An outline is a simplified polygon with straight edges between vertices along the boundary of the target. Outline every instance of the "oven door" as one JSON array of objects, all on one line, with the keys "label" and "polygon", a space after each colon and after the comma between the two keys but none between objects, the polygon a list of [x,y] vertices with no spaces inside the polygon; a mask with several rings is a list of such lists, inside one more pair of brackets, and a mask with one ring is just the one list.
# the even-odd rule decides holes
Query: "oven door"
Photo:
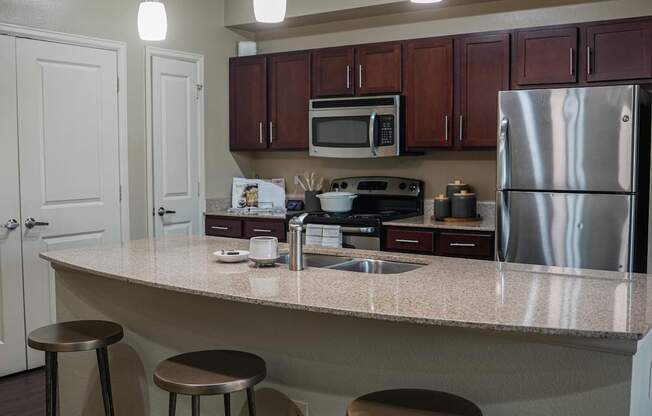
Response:
[{"label": "oven door", "polygon": [[400,147],[399,122],[395,107],[383,107],[374,108],[344,108],[312,110],[310,114],[310,155],[314,157],[349,158],[368,158],[398,156]]}]

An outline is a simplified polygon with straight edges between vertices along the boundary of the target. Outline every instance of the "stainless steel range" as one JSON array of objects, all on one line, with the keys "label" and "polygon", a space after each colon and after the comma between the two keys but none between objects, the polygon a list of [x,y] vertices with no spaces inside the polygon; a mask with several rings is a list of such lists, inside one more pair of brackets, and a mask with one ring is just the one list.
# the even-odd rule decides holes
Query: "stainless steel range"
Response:
[{"label": "stainless steel range", "polygon": [[382,241],[382,221],[387,221],[424,215],[424,183],[417,179],[389,177],[352,177],[332,180],[330,191],[345,191],[357,194],[358,198],[354,200],[352,211],[347,213],[312,212],[304,221],[305,224],[321,224],[338,225],[342,227],[343,247],[350,248],[373,250],[380,250]]}]

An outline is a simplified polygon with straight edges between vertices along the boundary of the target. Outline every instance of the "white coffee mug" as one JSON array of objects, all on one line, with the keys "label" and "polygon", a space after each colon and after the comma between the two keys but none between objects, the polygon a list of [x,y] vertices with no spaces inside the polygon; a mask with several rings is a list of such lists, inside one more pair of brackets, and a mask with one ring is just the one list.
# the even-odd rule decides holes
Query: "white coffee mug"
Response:
[{"label": "white coffee mug", "polygon": [[250,239],[250,258],[254,259],[267,260],[276,259],[279,257],[278,252],[278,238],[274,237],[262,236],[260,237],[254,237]]}]

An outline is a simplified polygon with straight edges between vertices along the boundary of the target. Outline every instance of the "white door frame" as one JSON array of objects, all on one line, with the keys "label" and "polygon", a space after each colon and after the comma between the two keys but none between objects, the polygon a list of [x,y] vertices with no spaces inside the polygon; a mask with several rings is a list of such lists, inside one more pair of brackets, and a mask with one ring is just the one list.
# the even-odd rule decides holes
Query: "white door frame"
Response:
[{"label": "white door frame", "polygon": [[127,44],[123,42],[58,32],[0,22],[0,34],[37,40],[108,50],[116,52],[117,60],[118,88],[118,124],[119,146],[119,171],[121,219],[121,238],[122,242],[130,240],[129,184],[128,165],[128,136],[127,113]]},{"label": "white door frame", "polygon": [[[198,69],[197,78],[199,84],[204,86],[204,55],[155,47],[145,46],[145,52],[146,84],[145,82],[146,100],[146,141],[147,163],[147,231],[149,237],[154,237],[155,224],[154,209],[154,184],[153,171],[154,165],[153,152],[152,81],[152,58],[157,57],[181,60],[197,64]],[[204,93],[205,86],[199,94],[198,107],[198,118],[199,150],[198,177],[200,182],[199,199],[199,217],[202,222],[206,204],[205,191],[205,171],[204,167],[205,161]]]}]

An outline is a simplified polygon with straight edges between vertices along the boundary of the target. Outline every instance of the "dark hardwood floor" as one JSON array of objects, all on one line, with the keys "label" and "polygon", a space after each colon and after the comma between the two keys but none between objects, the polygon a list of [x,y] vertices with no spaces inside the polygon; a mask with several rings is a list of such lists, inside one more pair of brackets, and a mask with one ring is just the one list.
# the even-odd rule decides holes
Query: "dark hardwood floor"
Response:
[{"label": "dark hardwood floor", "polygon": [[43,416],[45,413],[45,378],[43,368],[5,377],[0,379],[0,415],[5,416]]}]

